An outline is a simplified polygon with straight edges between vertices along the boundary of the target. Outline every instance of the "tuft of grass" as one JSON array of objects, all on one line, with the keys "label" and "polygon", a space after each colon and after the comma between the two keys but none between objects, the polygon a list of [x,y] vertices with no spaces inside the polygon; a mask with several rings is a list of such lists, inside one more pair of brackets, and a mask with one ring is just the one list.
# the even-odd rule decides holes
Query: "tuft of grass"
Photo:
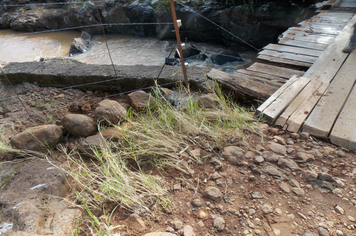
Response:
[{"label": "tuft of grass", "polygon": [[258,123],[249,112],[235,105],[230,99],[225,97],[218,86],[211,90],[219,105],[213,109],[205,109],[200,107],[196,97],[189,93],[179,93],[180,104],[178,108],[172,105],[167,99],[161,88],[157,87],[153,92],[155,99],[155,104],[144,111],[138,112],[128,109],[126,120],[131,123],[133,128],[128,129],[123,126],[115,126],[122,135],[122,139],[116,142],[110,141],[109,147],[101,147],[94,149],[96,160],[84,161],[82,157],[75,153],[68,153],[63,149],[72,164],[67,173],[77,182],[77,196],[87,209],[101,209],[102,205],[108,202],[113,202],[134,212],[150,211],[157,204],[164,208],[170,208],[172,204],[167,185],[162,177],[167,169],[174,170],[182,175],[193,175],[192,163],[200,164],[207,159],[191,155],[190,148],[198,147],[202,141],[214,142],[222,147],[232,137],[236,140],[242,141],[246,133],[260,134]]}]

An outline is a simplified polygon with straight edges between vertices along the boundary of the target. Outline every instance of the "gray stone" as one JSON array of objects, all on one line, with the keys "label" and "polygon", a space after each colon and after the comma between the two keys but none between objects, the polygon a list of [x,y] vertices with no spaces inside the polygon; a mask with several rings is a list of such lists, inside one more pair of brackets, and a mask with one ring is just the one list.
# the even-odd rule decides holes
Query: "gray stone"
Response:
[{"label": "gray stone", "polygon": [[268,204],[264,204],[261,208],[262,212],[265,214],[269,214],[273,212],[273,207]]},{"label": "gray stone", "polygon": [[166,232],[174,233],[176,231],[171,227],[167,227],[166,230]]},{"label": "gray stone", "polygon": [[219,231],[220,231],[224,230],[225,226],[225,220],[221,217],[216,217],[213,223],[213,226]]},{"label": "gray stone", "polygon": [[344,233],[340,230],[336,230],[335,232],[336,236],[344,236]]},{"label": "gray stone", "polygon": [[275,166],[269,165],[265,167],[265,172],[270,175],[273,176],[281,177],[283,174],[283,172],[279,171]]},{"label": "gray stone", "polygon": [[298,181],[294,179],[289,179],[289,181],[288,181],[291,186],[294,187],[300,188],[300,185]]},{"label": "gray stone", "polygon": [[319,235],[308,230],[306,230],[303,235],[304,236],[317,236]]},{"label": "gray stone", "polygon": [[183,222],[180,220],[174,220],[172,223],[172,227],[177,230],[179,230],[183,228]]},{"label": "gray stone", "polygon": [[97,135],[90,136],[80,141],[80,145],[79,150],[82,155],[93,158],[96,158],[96,152],[92,151],[94,150],[98,150],[99,152],[101,148],[108,148],[109,146],[109,142],[99,134],[95,134]]},{"label": "gray stone", "polygon": [[259,192],[255,192],[252,194],[252,198],[255,199],[262,199],[263,197]]},{"label": "gray stone", "polygon": [[86,137],[91,135],[95,132],[97,131],[97,126],[93,119],[85,115],[79,114],[68,114],[64,116],[62,120],[62,124],[65,130],[69,133],[75,136],[79,136]]},{"label": "gray stone", "polygon": [[241,160],[243,157],[243,150],[240,148],[236,146],[227,146],[229,147],[225,147],[223,151],[222,156],[223,158],[227,158],[229,156],[233,156],[237,158],[239,160]]},{"label": "gray stone", "polygon": [[106,99],[97,104],[99,105],[97,107],[95,110],[95,117],[97,121],[102,122],[106,124],[112,124],[116,125],[119,121],[124,120],[126,117],[126,110],[121,104],[116,101],[107,99]]},{"label": "gray stone", "polygon": [[205,197],[206,197],[216,202],[220,202],[222,200],[223,196],[223,195],[219,189],[215,187],[210,186],[206,188],[204,192]]},{"label": "gray stone", "polygon": [[63,131],[62,127],[55,125],[43,125],[29,128],[22,132],[17,134],[11,138],[10,143],[13,147],[20,149],[37,150],[41,149],[50,148],[56,145],[62,137]]},{"label": "gray stone", "polygon": [[310,136],[310,134],[306,132],[301,132],[300,135],[300,137],[304,139],[308,139]]},{"label": "gray stone", "polygon": [[279,159],[283,157],[283,156],[278,155],[274,154],[267,156],[267,161],[272,162],[278,162]]},{"label": "gray stone", "polygon": [[285,139],[279,136],[275,136],[272,138],[276,139],[279,144],[286,145]]},{"label": "gray stone", "polygon": [[291,189],[290,191],[290,187],[288,183],[284,182],[283,181],[280,185],[280,187],[284,192],[289,193],[290,193]]},{"label": "gray stone", "polygon": [[211,175],[211,179],[215,180],[221,178],[221,175],[219,173],[215,172]]},{"label": "gray stone", "polygon": [[277,154],[285,155],[287,154],[286,149],[286,147],[280,144],[272,142],[270,142],[268,146],[268,148],[272,151]]},{"label": "gray stone", "polygon": [[203,204],[200,199],[195,199],[192,201],[192,205],[195,207],[199,207],[203,205]]},{"label": "gray stone", "polygon": [[185,225],[183,229],[183,236],[195,236],[194,230],[192,226],[189,225]]},{"label": "gray stone", "polygon": [[259,164],[263,163],[264,162],[264,158],[261,156],[256,156],[254,159],[254,163]]},{"label": "gray stone", "polygon": [[302,175],[303,179],[307,181],[308,182],[313,182],[317,180],[318,174],[312,171],[306,170],[305,169],[302,173]]},{"label": "gray stone", "polygon": [[298,152],[295,158],[293,159],[297,162],[300,163],[311,162],[315,161],[314,155],[303,152]]},{"label": "gray stone", "polygon": [[294,193],[299,196],[304,196],[305,195],[305,191],[301,188],[292,188],[293,193]]},{"label": "gray stone", "polygon": [[329,174],[325,173],[319,173],[317,179],[322,181],[326,181],[331,183],[335,183],[336,181],[334,177]]},{"label": "gray stone", "polygon": [[336,181],[336,186],[339,188],[343,188],[345,186],[344,182],[338,179]]},{"label": "gray stone", "polygon": [[293,161],[293,160],[282,157],[282,158],[279,159],[277,164],[278,164],[279,167],[284,168],[288,168],[292,170],[293,171],[298,170],[299,168],[298,164]]},{"label": "gray stone", "polygon": [[319,236],[328,236],[329,234],[328,230],[323,227],[318,227],[318,230]]},{"label": "gray stone", "polygon": [[340,214],[343,215],[345,212],[343,208],[338,205],[335,206],[335,211]]}]

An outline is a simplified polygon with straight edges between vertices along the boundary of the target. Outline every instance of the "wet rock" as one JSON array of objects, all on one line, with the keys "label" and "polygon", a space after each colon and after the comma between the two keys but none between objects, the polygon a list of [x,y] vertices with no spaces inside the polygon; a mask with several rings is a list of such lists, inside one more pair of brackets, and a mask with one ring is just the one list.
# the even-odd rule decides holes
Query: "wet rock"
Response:
[{"label": "wet rock", "polygon": [[287,154],[286,147],[280,144],[272,142],[270,142],[268,146],[268,148],[272,151],[277,154],[285,155]]},{"label": "wet rock", "polygon": [[278,164],[279,167],[284,168],[288,168],[292,170],[293,171],[298,170],[299,168],[298,164],[293,161],[293,160],[285,158],[284,159],[283,157],[279,159],[277,164]]},{"label": "wet rock", "polygon": [[345,213],[344,209],[338,205],[336,205],[334,209],[335,209],[336,212],[342,215]]},{"label": "wet rock", "polygon": [[225,64],[229,62],[234,62],[238,61],[241,62],[243,61],[239,55],[239,54],[233,52],[227,51],[225,51],[219,54],[212,54],[211,59],[211,61],[215,64],[221,65]]},{"label": "wet rock", "polygon": [[216,202],[220,202],[222,200],[223,196],[223,195],[219,189],[215,187],[210,186],[206,188],[204,192],[205,197],[206,197]]},{"label": "wet rock", "polygon": [[283,172],[279,171],[275,166],[269,165],[265,167],[265,172],[270,175],[272,176],[281,177],[283,174]]},{"label": "wet rock", "polygon": [[92,35],[85,31],[82,31],[81,34],[80,38],[82,38],[83,39],[89,43],[91,41],[92,37]]},{"label": "wet rock", "polygon": [[302,178],[308,182],[312,182],[317,180],[318,174],[312,171],[306,170],[305,169],[302,173]]},{"label": "wet rock", "polygon": [[310,154],[303,152],[298,152],[294,160],[299,163],[311,162],[315,161],[315,159],[313,155],[311,154]]},{"label": "wet rock", "polygon": [[52,147],[56,145],[62,137],[63,131],[62,127],[55,125],[43,125],[29,128],[22,132],[17,134],[11,138],[10,143],[13,147],[20,149],[24,149],[35,150]]},{"label": "wet rock", "polygon": [[216,217],[213,223],[213,226],[219,231],[220,231],[224,230],[225,226],[225,220],[221,217]]},{"label": "wet rock", "polygon": [[140,111],[148,107],[150,107],[154,105],[154,99],[150,94],[145,92],[142,90],[138,90],[127,95],[126,100],[136,111]]},{"label": "wet rock", "polygon": [[183,228],[183,222],[179,220],[174,220],[172,223],[173,228],[177,230],[179,230]]},{"label": "wet rock", "polygon": [[85,39],[81,38],[74,38],[70,46],[70,49],[69,54],[73,55],[86,52],[88,49],[89,44]]},{"label": "wet rock", "polygon": [[262,212],[265,214],[269,214],[273,212],[273,207],[268,204],[264,204],[261,208]]},{"label": "wet rock", "polygon": [[75,136],[79,136],[86,137],[92,135],[93,133],[97,131],[97,126],[93,119],[85,115],[77,114],[66,114],[62,120],[62,124],[65,130],[69,133]]},{"label": "wet rock", "polygon": [[[201,50],[197,48],[194,44],[190,43],[189,43],[185,45],[186,47],[187,48],[183,49],[182,54],[183,52],[183,58],[187,58],[200,54]],[[180,57],[177,51],[176,50],[175,57],[176,58],[180,58]]]},{"label": "wet rock", "polygon": [[102,122],[106,124],[112,124],[116,125],[119,121],[124,120],[126,117],[126,110],[121,104],[116,101],[107,99],[106,99],[97,104],[99,105],[97,107],[95,110],[95,117],[97,121]]},{"label": "wet rock", "polygon": [[205,94],[201,96],[197,99],[198,104],[200,107],[209,108],[215,108],[219,106],[219,101],[218,101],[216,96],[217,95],[209,93],[211,94]]},{"label": "wet rock", "polygon": [[183,229],[183,236],[195,236],[194,230],[192,226],[189,225],[185,225]]}]

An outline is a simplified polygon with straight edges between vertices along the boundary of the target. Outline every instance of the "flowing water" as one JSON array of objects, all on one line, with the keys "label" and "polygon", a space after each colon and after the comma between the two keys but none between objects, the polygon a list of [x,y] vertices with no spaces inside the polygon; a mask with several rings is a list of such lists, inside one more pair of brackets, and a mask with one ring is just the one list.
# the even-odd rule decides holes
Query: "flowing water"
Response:
[{"label": "flowing water", "polygon": [[[69,49],[73,38],[81,36],[79,31],[66,31],[46,33],[27,33],[17,32],[10,30],[0,30],[0,60],[4,63],[13,62],[36,61],[43,57],[68,57]],[[175,45],[175,41],[163,41],[153,38],[144,38],[125,35],[111,34],[107,36],[107,42],[114,65],[134,65],[138,64],[149,65],[162,65],[172,49]],[[72,58],[85,63],[94,64],[111,64],[111,62],[104,37],[101,35],[95,35],[88,51],[82,54],[74,55]],[[256,52],[249,51],[240,54],[244,61],[238,62],[228,63],[222,66],[214,65],[208,58],[205,62],[198,61],[190,63],[189,66],[203,67],[208,68],[217,68],[222,70],[231,72],[238,69],[243,68],[255,61],[256,56]],[[219,53],[227,49],[221,46],[202,43],[193,43],[209,57],[214,53]]]}]

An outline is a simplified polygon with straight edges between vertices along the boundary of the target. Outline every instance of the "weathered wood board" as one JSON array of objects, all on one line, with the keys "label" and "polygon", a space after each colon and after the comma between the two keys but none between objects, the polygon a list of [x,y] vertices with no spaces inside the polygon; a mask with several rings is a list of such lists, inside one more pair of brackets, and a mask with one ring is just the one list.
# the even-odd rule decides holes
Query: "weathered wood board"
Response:
[{"label": "weathered wood board", "polygon": [[285,68],[277,66],[259,63],[255,63],[246,69],[256,71],[263,71],[263,72],[268,74],[280,76],[280,77],[288,79],[292,77],[294,75],[300,75],[300,76],[304,74],[304,71]]},{"label": "weathered wood board", "polygon": [[281,85],[273,82],[260,79],[246,75],[237,73],[231,74],[227,73],[214,69],[208,73],[208,77],[212,79],[216,79],[216,81],[222,84],[231,88],[235,91],[239,93],[261,99],[265,100],[275,92]]},{"label": "weathered wood board", "polygon": [[337,72],[343,63],[346,58],[348,54],[342,52],[342,50],[348,43],[351,35],[353,31],[353,26],[356,22],[356,17],[355,15],[345,27],[343,31],[337,36],[332,44],[326,49],[315,63],[309,69],[303,76],[312,79],[310,80],[319,79],[324,82],[330,82]]},{"label": "weathered wood board", "polygon": [[303,77],[298,78],[300,79],[293,79],[292,83],[287,84],[287,83],[283,86],[284,88],[276,95],[272,98],[272,101],[266,101],[268,105],[267,106],[262,104],[263,105],[258,108],[257,112],[263,115],[263,116],[269,124],[273,124],[274,122],[279,116],[289,105],[293,100],[295,96],[297,96],[310,81],[310,79]]},{"label": "weathered wood board", "polygon": [[282,51],[268,50],[267,49],[260,52],[259,55],[263,55],[275,57],[287,59],[291,60],[304,62],[309,63],[314,63],[317,59],[317,57],[304,55],[299,54],[295,53],[281,52]]},{"label": "weathered wood board", "polygon": [[291,38],[285,37],[285,38],[279,41],[278,43],[280,44],[292,46],[304,48],[309,48],[311,49],[318,50],[322,51],[326,49],[329,44],[319,43],[303,41],[296,40]]},{"label": "weathered wood board", "polygon": [[349,57],[334,78],[323,96],[319,101],[317,105],[312,112],[308,118],[303,126],[303,130],[317,137],[325,138],[328,137],[333,125],[336,120],[343,105],[349,96],[350,90],[353,86],[355,82],[356,76],[355,70],[356,56],[356,52],[351,53]]},{"label": "weathered wood board", "polygon": [[284,35],[281,41],[279,42],[283,42],[283,40],[290,40],[290,39],[294,40],[310,42],[326,44],[329,44],[333,42],[335,38],[335,36],[328,35],[316,35],[305,33],[298,34],[291,32],[293,33],[289,33],[287,30],[286,32],[282,34]]},{"label": "weathered wood board", "polygon": [[274,50],[276,51],[294,53],[300,55],[305,55],[309,56],[318,57],[322,54],[322,51],[318,50],[311,49],[307,49],[296,47],[283,45],[277,44],[269,44],[263,48],[269,50]]},{"label": "weathered wood board", "polygon": [[[313,63],[297,61],[289,59],[282,58],[277,56],[278,57],[267,55],[262,54],[258,56],[257,59],[272,62],[283,64],[285,64],[302,67],[309,68],[311,67]],[[268,50],[263,50],[266,51]]]},{"label": "weathered wood board", "polygon": [[267,74],[262,72],[252,71],[244,69],[240,69],[236,72],[233,73],[245,74],[253,77],[257,77],[262,79],[267,80],[278,83],[282,85],[287,81],[286,79],[278,76],[274,75]]}]

